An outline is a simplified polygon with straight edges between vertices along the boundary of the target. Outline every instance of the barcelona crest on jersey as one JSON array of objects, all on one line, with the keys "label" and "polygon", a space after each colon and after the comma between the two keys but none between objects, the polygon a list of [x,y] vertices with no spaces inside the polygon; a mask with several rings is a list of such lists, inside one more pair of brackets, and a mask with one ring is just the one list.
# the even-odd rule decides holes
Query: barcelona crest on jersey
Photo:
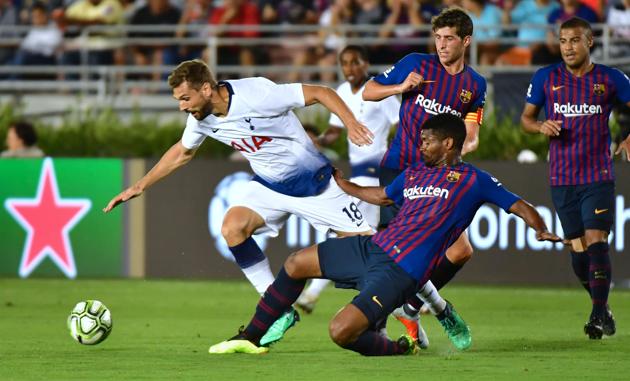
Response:
[{"label": "barcelona crest on jersey", "polygon": [[606,88],[605,89],[605,84],[594,84],[593,87],[593,91],[594,95],[600,96],[605,94]]},{"label": "barcelona crest on jersey", "polygon": [[447,181],[452,182],[457,182],[459,179],[461,175],[461,173],[454,171],[450,171],[447,175]]},{"label": "barcelona crest on jersey", "polygon": [[472,97],[472,92],[468,90],[462,89],[461,93],[460,94],[460,99],[462,103],[468,103],[471,101]]}]

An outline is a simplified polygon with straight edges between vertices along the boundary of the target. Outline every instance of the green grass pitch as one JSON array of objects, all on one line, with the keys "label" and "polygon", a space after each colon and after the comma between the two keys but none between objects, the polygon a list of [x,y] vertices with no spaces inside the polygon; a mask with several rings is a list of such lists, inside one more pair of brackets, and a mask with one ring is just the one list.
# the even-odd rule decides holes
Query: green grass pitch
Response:
[{"label": "green grass pitch", "polygon": [[[257,299],[252,287],[244,282],[186,281],[84,280],[77,281],[0,279],[0,380],[292,380],[319,380],[336,381],[359,380],[563,380],[630,380],[630,292],[613,290],[611,301],[618,323],[618,335],[599,341],[588,341],[581,331],[590,308],[585,292],[580,289],[451,286],[443,291],[470,325],[473,333],[473,348],[466,352],[458,352],[451,346],[435,318],[429,316],[422,319],[431,341],[431,347],[417,356],[380,358],[364,357],[337,347],[328,338],[327,324],[332,315],[353,297],[353,291],[327,289],[313,315],[302,315],[302,321],[265,355],[208,355],[207,350],[210,345],[233,335],[239,326],[249,320]],[[105,342],[93,347],[79,345],[71,339],[66,328],[66,319],[75,303],[84,299],[100,299],[111,309],[114,325],[113,332]],[[401,325],[391,318],[388,325],[391,337],[403,333]]]}]

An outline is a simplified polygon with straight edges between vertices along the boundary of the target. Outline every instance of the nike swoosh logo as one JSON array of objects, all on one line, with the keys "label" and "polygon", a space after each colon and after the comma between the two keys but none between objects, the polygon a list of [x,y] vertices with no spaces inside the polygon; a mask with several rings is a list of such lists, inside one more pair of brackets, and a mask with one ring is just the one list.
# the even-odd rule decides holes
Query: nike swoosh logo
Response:
[{"label": "nike swoosh logo", "polygon": [[372,299],[372,300],[382,308],[383,308],[383,306],[379,300],[378,300],[377,296],[373,296]]},{"label": "nike swoosh logo", "polygon": [[215,133],[218,131],[219,131],[219,129],[211,128],[212,132]]},{"label": "nike swoosh logo", "polygon": [[564,85],[560,85],[562,86],[552,86],[552,91],[556,91],[564,87]]},{"label": "nike swoosh logo", "polygon": [[596,207],[595,211],[594,211],[596,215],[598,215],[608,211],[608,209],[597,209]]},{"label": "nike swoosh logo", "polygon": [[437,81],[433,80],[423,80],[422,83],[434,83]]},{"label": "nike swoosh logo", "polygon": [[356,224],[357,227],[359,227],[363,224],[364,220],[362,221],[361,222]]}]

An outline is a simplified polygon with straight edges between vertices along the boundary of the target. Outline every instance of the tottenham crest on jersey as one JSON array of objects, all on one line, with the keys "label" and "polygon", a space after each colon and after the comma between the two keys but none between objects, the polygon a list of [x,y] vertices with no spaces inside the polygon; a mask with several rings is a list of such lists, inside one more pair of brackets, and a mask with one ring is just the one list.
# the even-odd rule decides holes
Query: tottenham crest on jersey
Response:
[{"label": "tottenham crest on jersey", "polygon": [[447,175],[446,179],[450,182],[457,182],[459,179],[461,175],[461,173],[454,171],[450,171]]},{"label": "tottenham crest on jersey", "polygon": [[468,103],[471,101],[472,97],[472,92],[468,90],[462,89],[461,93],[460,94],[460,99],[462,103]]},{"label": "tottenham crest on jersey", "polygon": [[604,95],[606,90],[605,85],[606,84],[597,84],[597,83],[593,85],[593,91],[594,95],[600,96]]}]

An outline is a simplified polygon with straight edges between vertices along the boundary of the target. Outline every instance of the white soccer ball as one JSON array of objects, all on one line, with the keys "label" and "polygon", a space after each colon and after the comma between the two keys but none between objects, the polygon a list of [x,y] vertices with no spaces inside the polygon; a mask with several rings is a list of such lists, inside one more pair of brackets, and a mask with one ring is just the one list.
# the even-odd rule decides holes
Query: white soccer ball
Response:
[{"label": "white soccer ball", "polygon": [[103,303],[97,300],[86,300],[76,304],[68,318],[67,324],[72,338],[81,344],[88,345],[95,345],[105,340],[111,332],[113,325],[110,311]]}]

